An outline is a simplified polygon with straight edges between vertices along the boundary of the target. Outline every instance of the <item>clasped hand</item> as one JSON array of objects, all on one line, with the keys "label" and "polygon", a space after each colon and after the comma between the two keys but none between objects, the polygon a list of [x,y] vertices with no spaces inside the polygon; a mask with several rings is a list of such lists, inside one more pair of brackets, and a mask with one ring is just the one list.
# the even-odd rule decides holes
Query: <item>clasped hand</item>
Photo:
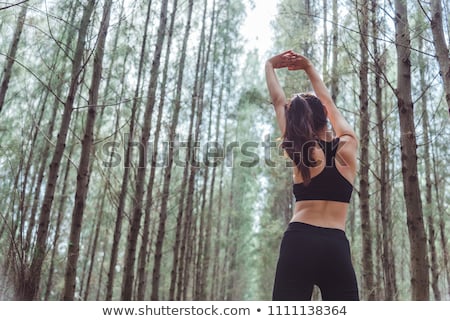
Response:
[{"label": "clasped hand", "polygon": [[286,68],[286,67],[290,70],[305,70],[313,65],[311,64],[309,59],[291,50],[289,50],[272,57],[268,60],[272,65],[274,69]]}]

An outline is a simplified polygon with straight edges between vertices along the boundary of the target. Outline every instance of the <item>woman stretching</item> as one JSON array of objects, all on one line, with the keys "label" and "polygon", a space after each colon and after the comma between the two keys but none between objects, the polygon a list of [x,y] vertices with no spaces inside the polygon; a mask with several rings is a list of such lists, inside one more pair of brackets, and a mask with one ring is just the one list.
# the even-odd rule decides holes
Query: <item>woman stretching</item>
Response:
[{"label": "woman stretching", "polygon": [[[335,105],[326,87],[311,62],[305,57],[290,50],[271,58],[266,62],[265,69],[267,85],[274,107],[278,124],[282,134],[282,147],[293,162],[293,192],[296,201],[292,218],[282,239],[273,290],[272,300],[310,300],[314,284],[320,288],[323,300],[359,300],[357,283],[351,259],[349,244],[344,231],[349,203],[353,189],[352,183],[355,179],[357,163],[356,157],[358,142],[354,131]],[[276,75],[275,69],[286,67],[290,70],[303,70],[307,75],[316,94],[298,94],[287,100]],[[327,116],[330,121],[336,136],[327,127]]]}]

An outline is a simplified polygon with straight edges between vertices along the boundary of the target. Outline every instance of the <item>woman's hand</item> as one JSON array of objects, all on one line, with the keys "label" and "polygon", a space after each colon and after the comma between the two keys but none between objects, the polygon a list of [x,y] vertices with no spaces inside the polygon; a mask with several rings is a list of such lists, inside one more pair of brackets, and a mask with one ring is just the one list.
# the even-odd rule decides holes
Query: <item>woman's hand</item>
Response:
[{"label": "woman's hand", "polygon": [[274,56],[267,61],[272,65],[274,69],[277,69],[289,67],[295,57],[295,53],[291,50],[289,50]]},{"label": "woman's hand", "polygon": [[292,51],[291,50],[289,57],[289,64],[287,65],[288,69],[292,71],[297,70],[302,70],[309,71],[307,70],[313,67],[313,66],[310,60],[307,58],[303,56]]},{"label": "woman's hand", "polygon": [[273,67],[275,69],[283,68],[287,68],[292,71],[297,70],[304,70],[306,71],[313,66],[309,59],[291,50],[289,50],[272,57],[268,61]]}]

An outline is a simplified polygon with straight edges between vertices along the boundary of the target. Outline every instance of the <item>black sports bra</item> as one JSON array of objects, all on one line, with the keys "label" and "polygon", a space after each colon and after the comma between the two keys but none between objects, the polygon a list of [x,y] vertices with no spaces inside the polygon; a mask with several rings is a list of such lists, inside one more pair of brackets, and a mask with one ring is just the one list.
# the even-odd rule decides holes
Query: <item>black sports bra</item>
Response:
[{"label": "black sports bra", "polygon": [[335,157],[339,142],[339,138],[335,138],[332,142],[328,142],[320,140],[318,142],[324,152],[326,159],[326,166],[319,174],[311,178],[310,183],[306,186],[302,183],[293,184],[293,191],[296,201],[309,200],[325,200],[349,203],[353,189],[353,185],[339,172],[335,165]]}]

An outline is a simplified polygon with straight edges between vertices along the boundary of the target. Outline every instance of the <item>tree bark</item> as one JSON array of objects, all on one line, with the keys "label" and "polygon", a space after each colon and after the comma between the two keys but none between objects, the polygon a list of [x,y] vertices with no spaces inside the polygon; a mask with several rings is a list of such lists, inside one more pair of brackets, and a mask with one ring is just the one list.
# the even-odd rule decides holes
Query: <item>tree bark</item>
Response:
[{"label": "tree bark", "polygon": [[[449,113],[450,113],[450,62],[449,49],[446,43],[443,26],[442,15],[442,9],[441,0],[431,0],[431,27],[433,38],[433,42],[435,49],[436,53],[436,57],[438,61],[439,65],[440,73],[443,81],[445,97]],[[448,11],[447,13],[447,20],[448,18]]]},{"label": "tree bark", "polygon": [[64,105],[64,109],[61,123],[57,138],[55,149],[50,165],[45,191],[44,197],[39,218],[39,225],[37,233],[37,238],[29,273],[22,281],[20,288],[16,294],[16,298],[26,300],[31,300],[36,299],[38,293],[42,267],[47,250],[47,246],[48,228],[50,220],[50,214],[54,196],[62,157],[64,152],[67,135],[71,119],[75,97],[79,83],[79,77],[83,67],[82,63],[83,55],[85,48],[85,40],[91,16],[95,5],[94,1],[89,1],[87,6],[84,7],[83,14],[80,24],[77,43],[73,59],[72,66],[71,80],[68,94]]},{"label": "tree bark", "polygon": [[389,301],[398,300],[395,267],[395,261],[392,246],[393,242],[392,233],[392,211],[390,201],[390,195],[391,191],[389,166],[386,162],[389,158],[389,152],[388,147],[389,143],[385,136],[386,119],[383,115],[382,88],[382,76],[385,72],[385,64],[382,57],[379,52],[377,39],[378,37],[377,4],[377,0],[372,0],[372,25],[375,72],[375,102],[377,122],[377,128],[379,140],[379,155],[381,160],[380,165],[380,207],[382,231],[381,236],[382,237],[381,258],[384,275],[384,299]]},{"label": "tree bark", "polygon": [[396,92],[398,103],[401,137],[400,136],[401,151],[402,171],[404,195],[407,214],[407,222],[410,244],[410,256],[412,300],[429,300],[429,268],[427,254],[427,238],[424,225],[422,206],[417,170],[417,149],[414,119],[413,104],[411,94],[411,84],[410,37],[406,3],[402,0],[395,0],[395,21],[396,33],[397,65],[397,88]]},{"label": "tree bark", "polygon": [[[198,240],[198,247],[196,271],[196,276],[197,284],[194,299],[199,300],[205,300],[206,292],[206,273],[208,272],[209,264],[208,260],[205,257],[209,255],[206,251],[207,247],[206,243],[209,242],[209,236],[210,232],[207,228],[207,221],[206,214],[204,210],[205,206],[206,198],[207,174],[208,169],[207,166],[202,170],[206,172],[205,176],[206,178],[202,192],[202,202],[200,208],[200,222]],[[213,0],[212,15],[209,33],[208,41],[206,45],[206,52],[203,57],[202,68],[203,69],[200,84],[198,107],[197,108],[197,120],[195,136],[195,142],[199,141],[204,108],[205,94],[205,86],[211,50],[212,38],[214,33],[215,21],[215,8],[216,2]],[[204,17],[206,17],[207,0],[205,0],[205,6]],[[196,170],[202,165],[200,164],[193,164]],[[212,213],[208,213],[209,218]]]},{"label": "tree bark", "polygon": [[438,174],[437,160],[439,156],[436,153],[435,148],[431,147],[433,165],[433,169],[434,187],[436,197],[437,209],[439,216],[439,227],[440,241],[443,255],[444,271],[447,281],[447,292],[450,297],[450,267],[449,250],[447,245],[448,239],[447,237],[448,229],[446,229],[445,212],[442,202],[441,186],[440,182],[442,176]]},{"label": "tree bark", "polygon": [[338,63],[338,24],[338,9],[337,0],[333,0],[332,5],[333,26],[332,35],[332,58],[331,83],[331,94],[333,101],[337,101],[336,100],[339,93],[339,86]]},{"label": "tree bark", "polygon": [[[220,265],[222,233],[222,222],[223,218],[222,214],[223,202],[223,188],[224,164],[221,164],[220,173],[218,178],[219,182],[219,186],[215,227],[214,250],[212,274],[216,277],[220,275]],[[223,99],[227,75],[225,72],[225,67],[227,62],[228,48],[228,44],[225,44],[222,53],[222,64],[220,72],[222,76],[220,89],[218,97],[218,109],[216,119],[216,136],[215,141],[219,142],[221,119],[224,119],[223,130],[223,134],[222,147],[226,146],[227,125],[228,115],[222,118]],[[212,283],[210,293],[210,300],[220,300],[220,295],[219,293],[221,277],[219,279]],[[212,177],[210,199],[210,212],[212,212],[212,203],[216,201],[213,199],[216,175],[216,167],[213,168]],[[228,30],[228,23],[227,28]]]},{"label": "tree bark", "polygon": [[12,70],[16,57],[18,46],[23,29],[25,21],[28,8],[28,1],[22,7],[19,15],[13,37],[9,51],[7,56],[6,63],[3,70],[3,78],[0,87],[0,114],[2,110],[4,105],[6,95],[9,85],[10,79],[12,74]]},{"label": "tree bark", "polygon": [[178,0],[174,0],[169,29],[167,38],[165,60],[163,70],[163,78],[161,84],[161,88],[160,99],[158,105],[158,113],[155,130],[151,163],[150,175],[147,186],[147,197],[145,209],[144,223],[142,237],[141,246],[138,258],[138,277],[137,300],[144,300],[145,291],[147,287],[147,267],[149,240],[149,233],[150,217],[153,205],[153,193],[154,183],[157,165],[158,150],[164,104],[166,93],[170,55],[171,51],[172,39],[178,4]]},{"label": "tree bark", "polygon": [[[60,237],[61,230],[61,226],[63,219],[65,211],[65,205],[68,198],[66,194],[69,181],[68,180],[69,175],[72,167],[71,160],[73,153],[75,145],[76,144],[72,143],[69,148],[68,159],[66,163],[65,172],[63,181],[63,185],[61,189],[61,198],[60,198],[57,210],[57,216],[55,230],[55,234],[53,239],[51,255],[50,264],[46,286],[46,289],[44,299],[46,301],[49,299],[51,292],[53,284],[53,280],[55,268],[55,260],[57,253],[58,248],[57,247]],[[75,123],[79,115],[79,114],[76,114],[75,119]],[[56,105],[55,108],[56,111]]]},{"label": "tree bark", "polygon": [[[430,259],[431,266],[432,287],[435,301],[441,301],[441,296],[439,288],[439,268],[437,260],[437,253],[435,244],[436,236],[433,208],[432,187],[433,186],[431,174],[430,153],[429,127],[428,106],[427,87],[425,78],[426,68],[426,63],[423,58],[422,54],[419,57],[420,88],[423,92],[421,101],[423,117],[422,124],[424,143],[425,176],[426,187],[425,200],[425,215],[427,223],[428,237],[428,244],[431,256]],[[419,36],[419,50],[422,52],[423,48],[423,39]]]},{"label": "tree bark", "polygon": [[330,1],[324,0],[323,1],[322,5],[323,11],[323,19],[322,24],[323,22],[323,47],[322,68],[322,78],[324,79],[325,83],[327,83],[328,77],[328,30],[327,25],[328,21],[328,8],[327,3]]},{"label": "tree bark", "polygon": [[[103,187],[104,191],[101,196],[96,207],[100,216],[95,233],[94,242],[92,249],[88,274],[84,296],[84,301],[88,300],[93,269],[98,264],[95,264],[95,259],[97,248],[98,238],[101,237],[101,227],[104,225],[103,218],[105,210],[105,204],[109,189],[112,187],[111,176],[111,167],[107,167],[104,176],[106,180]],[[112,57],[108,69],[109,71],[106,79],[103,103],[102,105],[105,105],[109,90],[109,84],[113,74],[112,70],[117,57],[117,50],[118,36],[121,30],[121,21],[119,21],[117,28],[112,50]],[[130,50],[127,50],[123,58],[121,77],[120,82],[124,85],[128,70],[128,59]],[[116,142],[120,131],[120,109],[116,109],[115,130],[111,141]],[[101,111],[97,118],[97,131],[95,135],[97,136],[102,126],[102,116],[106,108],[101,108]],[[105,260],[106,255],[103,255],[98,286],[101,286],[101,279],[103,276],[103,263]],[[120,94],[118,97],[121,102],[124,98],[126,87],[122,85]],[[123,17],[124,6],[122,1],[121,11],[119,16]],[[113,163],[113,155],[111,152],[108,164]],[[97,290],[97,301],[100,291],[100,287]]]},{"label": "tree bark", "polygon": [[182,47],[181,55],[174,102],[173,112],[171,120],[168,139],[169,144],[167,161],[167,165],[165,169],[162,191],[160,215],[159,220],[156,242],[154,260],[154,264],[152,276],[151,300],[159,300],[159,290],[161,263],[163,245],[165,233],[165,227],[167,216],[167,209],[170,186],[171,181],[172,167],[174,160],[175,145],[176,131],[178,124],[179,114],[181,107],[181,96],[183,81],[186,56],[187,42],[190,34],[192,10],[193,10],[193,2],[189,0],[188,16],[188,20],[186,24]]},{"label": "tree bark", "polygon": [[363,290],[363,295],[369,300],[375,300],[375,292],[373,275],[374,271],[373,265],[371,219],[370,213],[369,190],[369,130],[368,93],[368,26],[369,22],[368,11],[368,0],[358,1],[356,9],[360,15],[358,19],[360,34],[360,49],[361,59],[359,72],[360,86],[359,105],[360,103],[360,155],[359,192],[361,220],[362,240],[362,249],[363,253],[362,258]]},{"label": "tree bark", "polygon": [[89,91],[88,110],[86,117],[86,125],[82,142],[82,147],[78,169],[76,189],[70,234],[69,238],[68,253],[66,267],[64,289],[63,300],[74,300],[76,282],[77,268],[80,246],[80,236],[89,185],[90,175],[90,163],[94,137],[94,128],[97,112],[97,107],[99,90],[102,74],[106,38],[109,24],[112,0],[105,0],[102,19],[99,32],[97,46],[94,57],[93,70],[91,84]]},{"label": "tree bark", "polygon": [[[175,240],[173,248],[173,259],[169,292],[169,300],[179,300],[181,291],[182,272],[179,271],[180,255],[182,258],[182,247],[186,245],[186,242],[181,243],[181,235],[183,227],[184,209],[184,202],[185,198],[188,174],[188,166],[184,166],[183,175],[181,186],[176,224]],[[182,63],[183,68],[186,57],[186,50],[192,15],[193,0],[189,1],[188,20],[185,29],[180,61],[184,62]],[[190,119],[189,131],[188,138],[192,137],[191,136],[193,124],[193,114],[192,112]],[[188,162],[188,153],[186,153],[185,164]],[[196,76],[198,73],[198,67],[196,70]],[[177,81],[181,81],[179,77]]]},{"label": "tree bark", "polygon": [[139,94],[141,87],[142,74],[145,58],[145,50],[147,41],[148,29],[150,17],[152,0],[148,2],[145,25],[144,26],[144,32],[141,49],[137,77],[137,83],[135,89],[131,111],[129,132],[124,159],[124,169],[118,202],[113,239],[111,250],[111,258],[109,264],[108,275],[106,289],[106,300],[108,301],[112,300],[115,275],[117,261],[122,228],[122,224],[126,202],[126,198],[129,182],[131,163],[131,151],[134,145],[135,124],[137,119],[137,112],[138,108]]},{"label": "tree bark", "polygon": [[158,84],[158,80],[162,49],[166,31],[168,0],[162,0],[157,35],[150,76],[148,91],[148,98],[144,114],[144,122],[141,134],[141,148],[139,148],[139,164],[136,182],[136,189],[133,207],[133,211],[130,228],[128,233],[126,250],[124,262],[124,271],[122,283],[122,287],[121,300],[131,300],[133,291],[134,281],[134,271],[136,252],[137,241],[139,234],[142,214],[142,210],[145,182],[147,163],[146,156],[151,127],[151,121],[156,98],[156,92]]}]

